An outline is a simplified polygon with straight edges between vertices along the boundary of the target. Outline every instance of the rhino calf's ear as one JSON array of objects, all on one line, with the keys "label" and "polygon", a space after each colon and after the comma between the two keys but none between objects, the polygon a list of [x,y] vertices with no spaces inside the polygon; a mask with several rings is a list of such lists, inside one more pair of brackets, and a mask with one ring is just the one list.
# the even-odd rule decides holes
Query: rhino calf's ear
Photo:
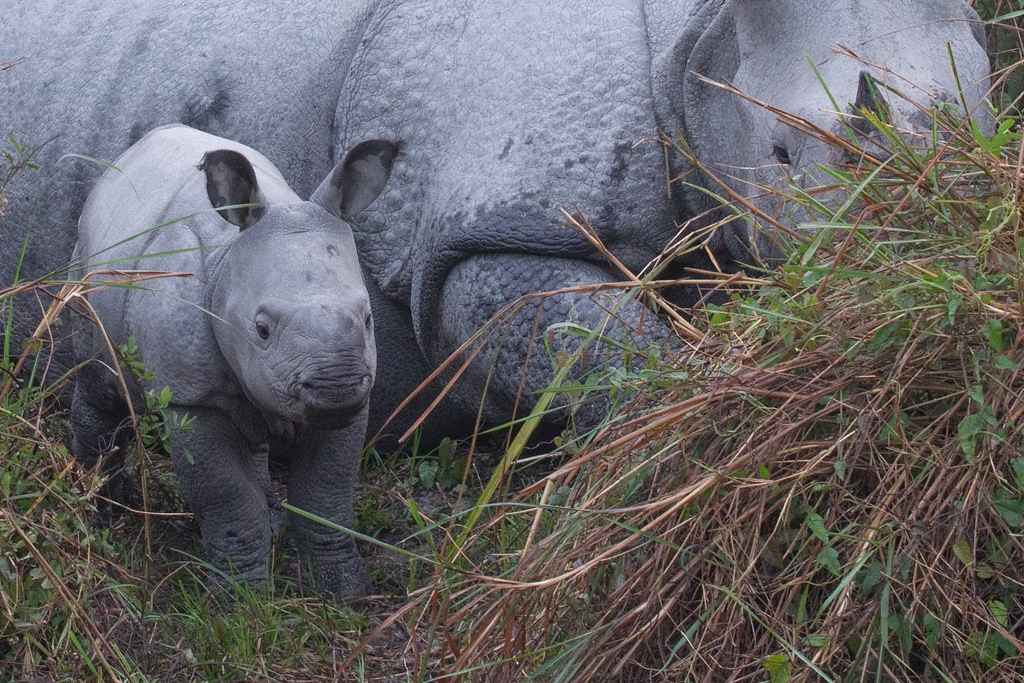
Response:
[{"label": "rhino calf's ear", "polygon": [[394,161],[398,153],[398,144],[383,140],[369,140],[361,143],[351,150],[314,192],[310,200],[341,219],[352,220],[373,203],[383,191],[391,174]]},{"label": "rhino calf's ear", "polygon": [[244,230],[259,221],[264,213],[255,171],[252,165],[244,155],[232,150],[216,150],[205,154],[198,168],[205,173],[207,193],[211,204],[225,220]]}]

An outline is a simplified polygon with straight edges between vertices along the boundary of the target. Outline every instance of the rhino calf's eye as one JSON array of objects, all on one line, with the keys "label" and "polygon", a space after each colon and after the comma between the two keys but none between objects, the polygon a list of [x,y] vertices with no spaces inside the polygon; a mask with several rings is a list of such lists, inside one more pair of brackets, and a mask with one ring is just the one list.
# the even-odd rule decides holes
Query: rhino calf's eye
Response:
[{"label": "rhino calf's eye", "polygon": [[785,165],[791,165],[791,159],[788,151],[783,145],[773,145],[773,151],[774,155],[778,162]]},{"label": "rhino calf's eye", "polygon": [[270,335],[270,331],[269,327],[266,323],[262,322],[256,322],[256,331],[259,337],[263,340],[269,339]]}]

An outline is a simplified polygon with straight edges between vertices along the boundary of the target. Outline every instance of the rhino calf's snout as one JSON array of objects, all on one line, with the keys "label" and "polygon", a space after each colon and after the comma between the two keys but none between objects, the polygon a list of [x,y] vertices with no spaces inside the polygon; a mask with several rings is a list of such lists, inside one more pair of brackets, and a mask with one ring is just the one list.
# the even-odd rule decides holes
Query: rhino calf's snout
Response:
[{"label": "rhino calf's snout", "polygon": [[341,296],[328,301],[314,301],[293,314],[287,325],[291,332],[279,342],[294,351],[305,348],[305,352],[294,353],[297,365],[291,373],[292,383],[290,394],[298,400],[308,421],[315,424],[329,423],[332,419],[343,419],[362,410],[368,402],[375,372],[374,361],[375,353],[368,301],[363,297]]},{"label": "rhino calf's snout", "polygon": [[337,412],[341,413],[356,412],[366,405],[373,384],[371,375],[365,368],[354,372],[347,368],[315,368],[304,372],[298,384],[298,394],[303,403],[310,412],[319,413]]}]

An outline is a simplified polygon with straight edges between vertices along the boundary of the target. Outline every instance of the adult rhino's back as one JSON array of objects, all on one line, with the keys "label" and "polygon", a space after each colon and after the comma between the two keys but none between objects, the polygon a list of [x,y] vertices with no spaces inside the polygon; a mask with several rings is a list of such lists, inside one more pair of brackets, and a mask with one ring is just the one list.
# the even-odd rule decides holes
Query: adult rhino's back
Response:
[{"label": "adult rhino's back", "polygon": [[373,133],[402,140],[403,152],[376,215],[356,228],[363,263],[389,295],[410,304],[420,337],[427,337],[447,270],[468,255],[490,253],[546,254],[600,260],[588,242],[565,224],[561,209],[582,214],[631,267],[640,268],[657,253],[674,231],[665,191],[666,182],[650,83],[650,54],[643,1],[613,0],[599,4],[534,0],[520,2],[411,0],[377,16],[366,33],[344,88],[339,120],[342,145]]},{"label": "adult rhino's back", "polygon": [[[210,3],[199,0],[118,0],[100,3],[84,0],[7,0],[0,23],[0,42],[4,58],[16,60],[14,67],[0,73],[0,132],[30,146],[44,145],[35,158],[41,170],[22,174],[8,187],[10,206],[0,223],[6,238],[0,241],[0,283],[12,280],[23,238],[30,241],[21,277],[36,277],[67,263],[74,243],[76,219],[88,191],[104,166],[64,155],[76,154],[109,161],[157,125],[182,123],[262,149],[299,193],[307,196],[334,163],[331,131],[339,90],[368,2],[268,0],[257,5],[239,0]],[[22,314],[16,319],[22,335],[34,324],[33,316]]]}]

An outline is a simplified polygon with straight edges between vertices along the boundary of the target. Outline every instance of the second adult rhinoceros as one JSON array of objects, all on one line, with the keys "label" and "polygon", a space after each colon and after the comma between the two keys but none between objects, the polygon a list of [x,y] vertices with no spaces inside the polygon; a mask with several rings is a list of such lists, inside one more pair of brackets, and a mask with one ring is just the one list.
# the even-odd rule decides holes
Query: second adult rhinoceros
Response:
[{"label": "second adult rhinoceros", "polygon": [[[73,242],[74,219],[94,170],[80,160],[57,161],[68,151],[109,159],[151,126],[178,121],[261,148],[299,193],[308,193],[352,143],[369,138],[398,139],[402,146],[388,190],[355,230],[376,316],[379,360],[371,423],[378,424],[428,372],[501,308],[527,292],[597,285],[623,279],[582,233],[566,226],[562,210],[583,217],[623,264],[637,272],[675,236],[681,223],[714,207],[698,186],[712,184],[706,176],[690,172],[686,188],[669,181],[692,168],[657,141],[660,131],[684,136],[700,162],[768,214],[780,208],[761,196],[763,184],[781,186],[809,173],[830,154],[814,138],[781,124],[770,113],[698,78],[704,74],[833,130],[862,105],[877,106],[884,84],[892,84],[923,102],[965,103],[973,115],[984,115],[989,67],[979,18],[964,0],[609,0],[605,2],[464,0],[268,0],[255,9],[248,2],[12,0],[0,25],[0,45],[17,64],[0,75],[0,126],[27,142],[49,142],[38,157],[44,169],[13,184],[0,261],[4,280],[12,278],[22,236],[32,236],[23,275],[39,275],[66,261]],[[490,353],[481,354],[463,377],[462,401],[449,405],[449,417],[466,417],[486,386],[488,419],[506,419],[517,403],[528,406],[551,377],[551,360],[538,338],[553,323],[571,320],[591,328],[602,325],[608,301],[577,292],[546,300],[518,316]],[[723,258],[770,250],[771,244],[747,222],[735,221],[709,245]],[[668,331],[637,301],[620,306],[612,334],[633,329],[642,343],[663,338]],[[914,106],[890,95],[887,115],[910,134],[926,124]],[[862,60],[838,53],[836,45],[849,46]]]}]

